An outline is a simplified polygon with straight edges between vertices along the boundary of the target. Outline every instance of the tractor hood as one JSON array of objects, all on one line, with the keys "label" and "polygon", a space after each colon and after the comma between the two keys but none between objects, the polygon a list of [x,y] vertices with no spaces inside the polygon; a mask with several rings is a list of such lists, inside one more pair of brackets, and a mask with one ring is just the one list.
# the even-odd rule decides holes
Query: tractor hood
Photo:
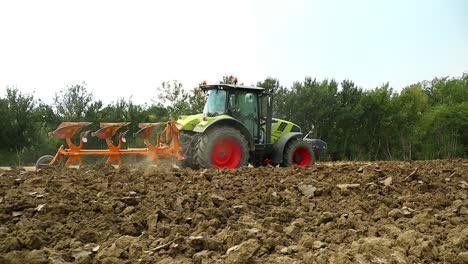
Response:
[{"label": "tractor hood", "polygon": [[195,127],[198,124],[203,121],[203,115],[201,112],[200,114],[183,116],[184,115],[179,116],[178,121],[177,119],[176,125],[179,130],[188,130],[192,131]]},{"label": "tractor hood", "polygon": [[203,114],[195,114],[197,115],[180,116],[176,123],[177,128],[180,130],[185,130],[197,132],[201,132],[209,126],[213,121],[221,119],[234,119],[230,116],[225,114],[223,114],[213,117],[203,117]]}]

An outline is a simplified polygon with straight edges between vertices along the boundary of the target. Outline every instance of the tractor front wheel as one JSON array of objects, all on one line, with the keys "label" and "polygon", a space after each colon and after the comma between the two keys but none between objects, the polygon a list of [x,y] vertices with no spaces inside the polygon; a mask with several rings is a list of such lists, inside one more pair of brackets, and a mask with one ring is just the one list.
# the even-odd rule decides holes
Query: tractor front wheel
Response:
[{"label": "tractor front wheel", "polygon": [[312,146],[306,142],[301,140],[294,139],[289,142],[285,148],[284,152],[283,161],[283,165],[288,166],[296,165],[299,166],[312,166],[314,162],[314,152]]},{"label": "tractor front wheel", "polygon": [[201,167],[205,168],[214,167],[234,169],[245,165],[248,163],[249,155],[249,151],[248,144],[244,136],[235,128],[222,126],[220,127],[214,128],[202,135],[196,147],[195,156],[195,161]]}]

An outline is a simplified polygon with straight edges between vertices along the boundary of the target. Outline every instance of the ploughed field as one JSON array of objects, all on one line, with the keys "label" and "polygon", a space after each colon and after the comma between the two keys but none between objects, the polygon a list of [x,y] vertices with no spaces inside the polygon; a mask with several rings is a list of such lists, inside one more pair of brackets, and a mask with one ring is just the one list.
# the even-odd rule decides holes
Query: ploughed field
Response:
[{"label": "ploughed field", "polygon": [[45,169],[35,172],[17,170],[0,171],[0,263],[433,263],[468,263],[468,160],[435,160],[437,161],[320,163],[311,168],[290,167],[286,168],[267,167],[253,168],[246,167],[238,170],[199,170],[181,169],[169,165],[164,168],[140,165],[127,166],[119,169],[104,165],[89,166],[78,169]]}]

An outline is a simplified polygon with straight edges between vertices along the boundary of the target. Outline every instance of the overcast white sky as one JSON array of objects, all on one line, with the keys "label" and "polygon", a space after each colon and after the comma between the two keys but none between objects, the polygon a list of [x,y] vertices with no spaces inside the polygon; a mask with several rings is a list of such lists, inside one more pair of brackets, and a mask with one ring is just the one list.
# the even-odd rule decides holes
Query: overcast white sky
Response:
[{"label": "overcast white sky", "polygon": [[468,2],[463,0],[377,1],[368,0],[348,1],[241,1],[207,1],[203,0],[191,1],[85,1],[47,0],[37,1],[5,0],[0,2],[0,96],[4,97],[7,86],[11,86],[49,102],[56,92],[70,84],[85,82],[96,98],[108,103],[122,97],[128,98],[132,95],[135,103],[150,103],[162,81],[177,79],[190,89],[201,81],[216,82],[224,75],[233,74],[246,84],[254,84],[269,76],[279,79],[282,85],[289,86],[307,76],[320,78],[350,79],[367,90],[388,81],[397,90],[412,83],[438,76],[459,76],[468,70]]}]

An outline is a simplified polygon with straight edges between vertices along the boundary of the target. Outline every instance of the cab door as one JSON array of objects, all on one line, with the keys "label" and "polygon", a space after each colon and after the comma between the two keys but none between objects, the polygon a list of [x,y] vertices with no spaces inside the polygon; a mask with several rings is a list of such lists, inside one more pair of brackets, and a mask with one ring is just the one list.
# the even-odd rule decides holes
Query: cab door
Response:
[{"label": "cab door", "polygon": [[236,91],[230,95],[228,103],[231,115],[245,125],[254,138],[257,139],[259,138],[259,122],[258,101],[256,93],[248,92]]}]

